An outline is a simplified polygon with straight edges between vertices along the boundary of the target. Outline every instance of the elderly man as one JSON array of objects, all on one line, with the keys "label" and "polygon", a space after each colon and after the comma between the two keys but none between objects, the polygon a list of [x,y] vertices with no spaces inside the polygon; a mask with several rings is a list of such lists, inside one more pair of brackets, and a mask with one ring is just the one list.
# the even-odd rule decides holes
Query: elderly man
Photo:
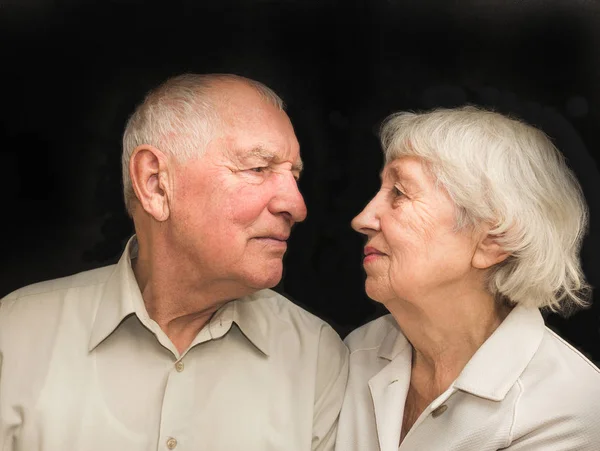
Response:
[{"label": "elderly man", "polygon": [[184,75],[169,80],[149,94],[130,119],[123,138],[123,174],[126,206],[133,219],[137,235],[130,240],[118,264],[22,288],[2,299],[0,310],[0,451],[105,450],[146,451],[150,450],[281,451],[333,449],[339,412],[347,378],[347,350],[332,328],[269,289],[282,278],[282,260],[292,226],[306,217],[306,208],[296,183],[302,168],[297,139],[279,97],[263,84],[233,75]]}]

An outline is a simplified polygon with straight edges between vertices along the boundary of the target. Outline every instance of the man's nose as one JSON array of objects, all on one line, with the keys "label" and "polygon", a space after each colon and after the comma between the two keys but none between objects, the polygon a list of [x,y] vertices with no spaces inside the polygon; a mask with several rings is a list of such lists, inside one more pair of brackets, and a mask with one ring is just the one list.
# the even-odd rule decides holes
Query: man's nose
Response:
[{"label": "man's nose", "polygon": [[276,189],[277,191],[270,204],[271,213],[276,214],[284,214],[290,218],[293,222],[301,222],[307,217],[307,208],[302,195],[299,190],[297,182],[293,175],[291,174],[282,174],[278,177]]}]

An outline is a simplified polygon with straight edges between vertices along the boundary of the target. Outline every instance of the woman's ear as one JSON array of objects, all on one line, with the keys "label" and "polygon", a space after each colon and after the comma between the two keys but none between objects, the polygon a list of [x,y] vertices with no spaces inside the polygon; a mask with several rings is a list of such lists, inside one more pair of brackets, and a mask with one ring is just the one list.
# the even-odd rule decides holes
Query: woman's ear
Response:
[{"label": "woman's ear", "polygon": [[487,269],[505,260],[509,257],[510,253],[506,252],[498,242],[497,237],[489,234],[488,232],[488,228],[487,228],[481,232],[481,237],[478,243],[472,258],[472,266],[479,269]]},{"label": "woman's ear", "polygon": [[155,147],[148,145],[141,145],[134,149],[130,159],[129,166],[130,176],[134,192],[143,210],[151,216],[157,221],[162,222],[168,219],[170,212],[169,206],[171,190],[169,172],[170,168],[168,160],[165,154]]}]

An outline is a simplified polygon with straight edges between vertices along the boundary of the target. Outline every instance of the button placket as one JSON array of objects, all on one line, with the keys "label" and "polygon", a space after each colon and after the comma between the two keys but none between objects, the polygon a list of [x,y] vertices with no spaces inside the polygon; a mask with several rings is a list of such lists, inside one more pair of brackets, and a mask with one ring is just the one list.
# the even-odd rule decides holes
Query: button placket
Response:
[{"label": "button placket", "polygon": [[169,450],[180,449],[182,444],[187,426],[186,421],[182,422],[183,419],[189,418],[194,410],[194,397],[189,394],[194,392],[190,385],[194,382],[192,377],[193,369],[193,360],[186,359],[185,364],[182,357],[171,363],[171,368],[168,372],[161,411],[160,430],[159,434],[162,445],[160,449]]}]

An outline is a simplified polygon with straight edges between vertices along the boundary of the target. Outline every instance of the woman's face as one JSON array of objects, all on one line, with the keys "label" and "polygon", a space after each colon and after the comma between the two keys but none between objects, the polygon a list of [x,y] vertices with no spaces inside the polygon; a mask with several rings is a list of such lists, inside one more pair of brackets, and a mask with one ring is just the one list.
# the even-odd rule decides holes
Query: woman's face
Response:
[{"label": "woman's face", "polygon": [[429,301],[442,300],[470,289],[482,289],[481,271],[471,265],[477,246],[477,236],[468,228],[455,233],[456,209],[447,192],[442,187],[436,187],[434,178],[422,161],[415,157],[402,157],[384,166],[380,190],[359,215],[352,222],[352,228],[368,237],[365,249],[364,267],[367,275],[366,292],[373,299],[386,304],[400,299],[423,306]]}]

